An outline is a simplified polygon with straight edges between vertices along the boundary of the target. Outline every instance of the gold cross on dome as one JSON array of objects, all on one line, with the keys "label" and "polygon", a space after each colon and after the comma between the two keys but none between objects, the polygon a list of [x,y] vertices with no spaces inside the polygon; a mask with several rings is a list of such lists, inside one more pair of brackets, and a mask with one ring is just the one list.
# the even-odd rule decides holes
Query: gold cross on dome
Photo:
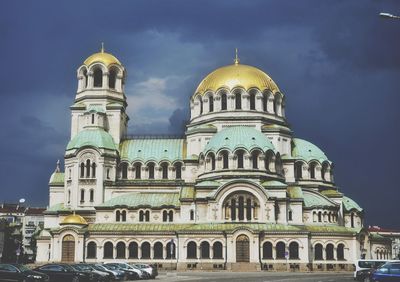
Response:
[{"label": "gold cross on dome", "polygon": [[239,64],[240,60],[238,56],[238,48],[235,48],[235,57],[234,62],[235,64]]}]

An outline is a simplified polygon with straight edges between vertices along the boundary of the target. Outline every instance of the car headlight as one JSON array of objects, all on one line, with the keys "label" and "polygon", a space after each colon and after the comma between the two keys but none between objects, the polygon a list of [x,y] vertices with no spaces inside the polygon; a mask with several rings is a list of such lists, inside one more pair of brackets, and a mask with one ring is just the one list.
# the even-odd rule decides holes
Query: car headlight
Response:
[{"label": "car headlight", "polygon": [[43,276],[35,275],[28,275],[27,277],[31,279],[41,279],[42,277]]}]

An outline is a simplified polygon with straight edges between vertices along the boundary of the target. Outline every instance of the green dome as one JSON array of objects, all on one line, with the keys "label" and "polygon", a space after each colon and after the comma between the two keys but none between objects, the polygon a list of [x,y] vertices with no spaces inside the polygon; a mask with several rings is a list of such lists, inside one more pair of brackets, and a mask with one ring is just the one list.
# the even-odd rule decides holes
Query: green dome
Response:
[{"label": "green dome", "polygon": [[322,150],[313,144],[309,142],[302,139],[295,138],[291,141],[293,141],[292,153],[292,157],[296,159],[301,159],[307,161],[307,162],[311,160],[317,160],[321,162],[328,161],[329,163],[329,160]]},{"label": "green dome", "polygon": [[102,129],[98,128],[92,129],[86,129],[80,132],[69,142],[67,146],[67,150],[78,149],[86,146],[90,146],[98,148],[102,148],[112,150],[117,150],[116,145],[115,147],[114,141],[111,135]]},{"label": "green dome", "polygon": [[363,210],[355,201],[350,198],[346,196],[343,196],[343,204],[345,211],[350,211],[355,210],[359,212],[362,212]]},{"label": "green dome", "polygon": [[265,135],[253,128],[244,126],[235,126],[224,129],[213,136],[209,142],[204,149],[204,154],[210,151],[217,152],[221,149],[227,149],[233,151],[236,149],[241,148],[245,149],[249,151],[254,148],[258,148],[264,151],[271,150],[276,151],[273,145]]}]

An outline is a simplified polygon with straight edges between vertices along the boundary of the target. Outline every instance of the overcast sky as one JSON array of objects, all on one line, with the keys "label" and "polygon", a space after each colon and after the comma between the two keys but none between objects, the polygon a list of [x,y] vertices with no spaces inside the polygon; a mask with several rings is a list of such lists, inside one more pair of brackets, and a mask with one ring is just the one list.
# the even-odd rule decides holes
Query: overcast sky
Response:
[{"label": "overcast sky", "polygon": [[0,137],[0,202],[11,202],[26,197],[28,205],[48,205],[48,180],[55,167],[57,159],[62,159],[66,144],[69,140],[70,120],[69,107],[73,102],[77,85],[76,70],[88,56],[100,49],[100,43],[104,41],[106,50],[119,58],[128,71],[126,90],[130,120],[129,133],[181,133],[182,121],[188,119],[189,99],[202,78],[217,67],[232,63],[235,47],[239,48],[240,62],[258,67],[268,73],[286,96],[287,116],[296,136],[310,141],[319,146],[335,164],[335,179],[340,191],[353,198],[365,209],[367,224],[399,228],[400,198],[399,172],[400,42],[400,20],[380,19],[379,12],[400,13],[399,0],[328,1],[293,1],[289,0],[263,1],[54,1],[13,1],[0,2],[0,52],[1,56],[0,81],[1,86]]}]

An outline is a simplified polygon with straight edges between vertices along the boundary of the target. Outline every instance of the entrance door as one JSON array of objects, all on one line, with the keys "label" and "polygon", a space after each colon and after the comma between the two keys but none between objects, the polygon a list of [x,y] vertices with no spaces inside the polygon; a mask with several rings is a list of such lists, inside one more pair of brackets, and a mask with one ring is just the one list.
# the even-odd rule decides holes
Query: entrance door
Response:
[{"label": "entrance door", "polygon": [[248,236],[244,235],[241,235],[237,237],[236,242],[236,261],[239,262],[248,262],[250,261],[249,254],[250,254],[249,249],[249,240]]},{"label": "entrance door", "polygon": [[62,259],[61,257],[62,262],[70,263],[75,261],[75,256],[74,258],[75,252],[75,240],[73,236],[71,235],[67,235],[63,237],[62,244]]}]

